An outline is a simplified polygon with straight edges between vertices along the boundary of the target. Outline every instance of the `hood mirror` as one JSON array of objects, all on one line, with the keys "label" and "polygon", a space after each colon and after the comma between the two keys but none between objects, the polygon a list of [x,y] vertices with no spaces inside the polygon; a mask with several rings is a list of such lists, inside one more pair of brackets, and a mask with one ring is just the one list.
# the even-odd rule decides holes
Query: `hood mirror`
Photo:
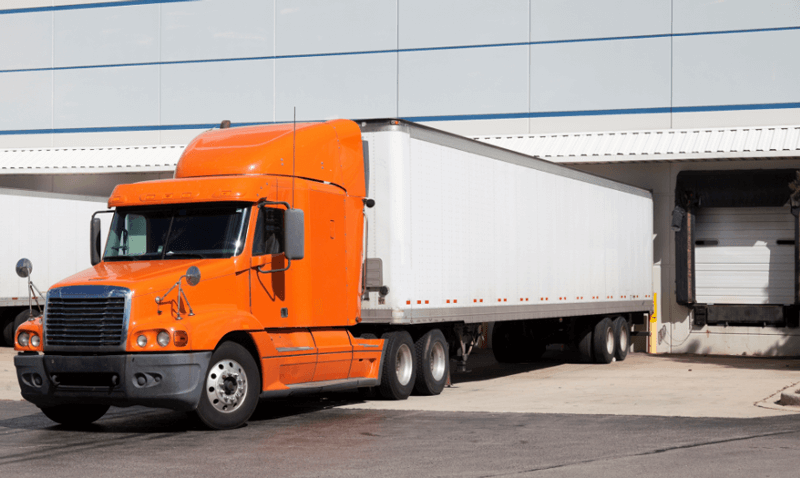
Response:
[{"label": "hood mirror", "polygon": [[32,262],[26,258],[22,258],[17,262],[16,267],[16,271],[17,275],[21,278],[25,278],[29,277],[32,272]]},{"label": "hood mirror", "polygon": [[201,276],[200,270],[196,266],[192,266],[187,269],[187,271],[185,275],[187,284],[191,286],[196,286],[200,282]]}]

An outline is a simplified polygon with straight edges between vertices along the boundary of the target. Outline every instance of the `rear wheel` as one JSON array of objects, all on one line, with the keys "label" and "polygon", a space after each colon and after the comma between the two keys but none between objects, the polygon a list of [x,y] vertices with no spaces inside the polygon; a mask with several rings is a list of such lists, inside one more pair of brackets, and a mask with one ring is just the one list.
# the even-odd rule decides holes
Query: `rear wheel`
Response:
[{"label": "rear wheel", "polygon": [[48,407],[42,407],[41,410],[48,418],[60,424],[70,427],[75,427],[89,425],[102,417],[107,412],[110,407],[109,405],[83,404],[64,404]]},{"label": "rear wheel", "polygon": [[418,367],[414,389],[419,395],[439,395],[445,387],[449,370],[449,349],[443,333],[438,329],[433,329],[425,334],[415,343],[416,355],[416,362]]},{"label": "rear wheel", "polygon": [[384,333],[382,338],[387,341],[380,387],[379,391],[382,397],[393,400],[405,400],[411,393],[415,384],[416,368],[414,343],[409,333],[405,331]]},{"label": "rear wheel", "polygon": [[593,349],[594,359],[596,363],[611,363],[615,357],[616,343],[612,321],[608,318],[604,318],[595,325],[593,333]]},{"label": "rear wheel", "polygon": [[258,403],[258,397],[260,389],[260,374],[256,363],[251,354],[242,346],[233,342],[225,342],[217,348],[212,355],[206,375],[204,384],[205,388],[195,413],[200,420],[208,427],[214,429],[229,429],[236,428],[242,425],[250,418]]},{"label": "rear wheel", "polygon": [[613,327],[616,344],[615,356],[618,361],[622,361],[626,358],[630,345],[630,327],[627,320],[623,317],[619,316],[613,322]]}]

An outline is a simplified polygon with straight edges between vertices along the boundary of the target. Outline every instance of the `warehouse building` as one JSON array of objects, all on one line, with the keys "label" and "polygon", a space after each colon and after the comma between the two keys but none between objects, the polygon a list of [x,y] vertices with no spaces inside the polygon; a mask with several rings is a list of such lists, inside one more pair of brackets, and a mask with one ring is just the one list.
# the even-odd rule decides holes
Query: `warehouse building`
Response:
[{"label": "warehouse building", "polygon": [[795,58],[800,39],[800,2],[789,0],[436,0],[142,0],[120,1],[60,0],[6,0],[0,11],[0,187],[55,193],[103,196],[119,183],[168,176],[183,148],[195,135],[227,118],[235,125],[289,122],[296,110],[297,121],[349,118],[401,117],[646,188],[655,193],[654,282],[657,295],[653,345],[658,352],[775,355],[800,355],[798,219],[797,171],[800,165],[800,65]]}]

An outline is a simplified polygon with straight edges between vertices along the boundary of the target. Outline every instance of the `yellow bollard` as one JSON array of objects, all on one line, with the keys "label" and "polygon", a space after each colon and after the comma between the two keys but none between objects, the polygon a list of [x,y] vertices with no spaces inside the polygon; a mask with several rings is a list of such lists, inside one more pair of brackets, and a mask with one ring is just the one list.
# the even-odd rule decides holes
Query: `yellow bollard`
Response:
[{"label": "yellow bollard", "polygon": [[657,354],[657,293],[654,293],[653,296],[653,313],[651,314],[648,326],[648,330],[650,334],[648,338],[648,348],[647,352],[653,354]]}]

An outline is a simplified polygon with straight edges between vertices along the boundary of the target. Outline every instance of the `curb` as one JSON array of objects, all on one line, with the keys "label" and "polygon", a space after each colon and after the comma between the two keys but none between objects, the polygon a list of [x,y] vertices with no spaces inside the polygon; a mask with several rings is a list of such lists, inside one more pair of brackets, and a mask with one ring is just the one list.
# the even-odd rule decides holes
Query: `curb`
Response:
[{"label": "curb", "polygon": [[800,390],[796,390],[795,392],[791,392],[787,391],[781,393],[781,397],[779,403],[780,405],[789,406],[800,406],[800,394],[796,393],[800,391]]}]

